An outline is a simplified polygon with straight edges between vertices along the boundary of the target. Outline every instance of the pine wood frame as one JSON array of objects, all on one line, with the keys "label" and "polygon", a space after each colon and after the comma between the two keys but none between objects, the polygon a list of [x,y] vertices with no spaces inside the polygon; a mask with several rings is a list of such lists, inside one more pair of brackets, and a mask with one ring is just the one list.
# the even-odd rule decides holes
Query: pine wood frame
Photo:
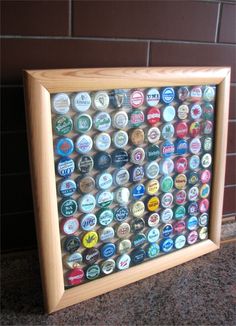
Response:
[{"label": "pine wood frame", "polygon": [[[25,95],[31,168],[31,173],[35,215],[44,299],[46,312],[50,313],[142,279],[188,261],[215,250],[219,248],[222,213],[227,139],[230,78],[230,67],[184,67],[134,68],[103,68],[81,69],[41,70],[24,71]],[[51,122],[50,93],[108,89],[119,88],[129,88],[161,86],[194,85],[217,84],[217,105],[214,162],[214,177],[212,187],[211,226],[209,239],[175,252],[130,268],[122,272],[113,274],[70,289],[64,290],[63,272],[61,254],[60,236],[58,224],[57,197],[55,178],[52,129]]]}]

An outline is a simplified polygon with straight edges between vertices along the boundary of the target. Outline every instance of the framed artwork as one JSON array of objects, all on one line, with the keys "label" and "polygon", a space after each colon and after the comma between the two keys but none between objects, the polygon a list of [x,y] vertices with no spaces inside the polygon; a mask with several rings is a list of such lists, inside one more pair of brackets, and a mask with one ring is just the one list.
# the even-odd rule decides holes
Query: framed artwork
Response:
[{"label": "framed artwork", "polygon": [[228,120],[230,67],[154,67],[150,68],[113,68],[38,70],[24,72],[25,95],[31,168],[32,186],[45,309],[49,313],[126,285],[203,255],[219,248],[223,199]]}]

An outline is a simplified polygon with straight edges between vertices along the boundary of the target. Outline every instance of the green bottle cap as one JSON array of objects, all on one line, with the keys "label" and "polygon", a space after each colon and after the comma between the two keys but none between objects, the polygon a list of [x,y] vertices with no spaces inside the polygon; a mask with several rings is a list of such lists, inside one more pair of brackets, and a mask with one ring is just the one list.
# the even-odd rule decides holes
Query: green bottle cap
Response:
[{"label": "green bottle cap", "polygon": [[66,134],[67,134],[72,131],[73,127],[73,123],[72,119],[68,116],[64,115],[60,116],[59,116],[54,120],[53,127],[54,131],[57,135],[62,136]]}]

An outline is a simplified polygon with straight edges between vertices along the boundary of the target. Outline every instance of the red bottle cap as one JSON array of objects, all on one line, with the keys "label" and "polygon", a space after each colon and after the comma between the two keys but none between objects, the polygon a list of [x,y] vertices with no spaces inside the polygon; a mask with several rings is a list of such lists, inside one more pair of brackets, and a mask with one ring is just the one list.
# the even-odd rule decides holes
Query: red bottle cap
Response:
[{"label": "red bottle cap", "polygon": [[185,157],[182,157],[178,158],[175,162],[175,168],[176,172],[181,173],[182,173],[186,170],[188,166],[188,162],[186,158]]},{"label": "red bottle cap", "polygon": [[68,284],[71,285],[77,285],[81,283],[84,277],[84,273],[83,269],[79,268],[76,268],[68,272],[67,276]]},{"label": "red bottle cap", "polygon": [[179,122],[176,126],[176,136],[180,138],[185,138],[183,137],[187,136],[188,130],[188,126],[186,122]]},{"label": "red bottle cap", "polygon": [[156,125],[156,123],[160,121],[160,110],[158,108],[154,107],[150,107],[147,111],[147,122],[151,125]]}]

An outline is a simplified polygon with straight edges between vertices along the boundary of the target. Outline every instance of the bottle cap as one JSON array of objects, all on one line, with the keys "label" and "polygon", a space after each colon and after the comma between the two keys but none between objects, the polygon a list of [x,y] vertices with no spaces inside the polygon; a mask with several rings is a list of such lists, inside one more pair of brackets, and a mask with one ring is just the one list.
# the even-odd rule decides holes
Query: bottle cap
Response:
[{"label": "bottle cap", "polygon": [[72,106],[75,111],[79,112],[83,112],[87,111],[90,107],[91,105],[91,98],[89,94],[90,93],[84,92],[79,92],[74,95],[72,99]]},{"label": "bottle cap", "polygon": [[128,116],[126,112],[124,111],[119,111],[115,113],[112,118],[112,123],[113,127],[118,129],[122,129],[126,127],[128,123]]},{"label": "bottle cap", "polygon": [[83,156],[80,156],[77,162],[77,167],[78,169],[81,173],[86,174],[92,171],[94,164],[93,158],[91,156],[85,155],[81,155]]},{"label": "bottle cap", "polygon": [[70,179],[67,179],[63,181],[59,184],[59,191],[60,195],[64,197],[68,197],[72,196],[75,192],[77,188],[75,181]]},{"label": "bottle cap", "polygon": [[78,207],[77,203],[74,199],[68,198],[70,199],[65,199],[60,202],[59,207],[60,214],[67,218],[70,217],[71,217],[75,214],[76,214]]},{"label": "bottle cap", "polygon": [[130,192],[128,188],[124,187],[122,187],[118,188],[115,192],[115,199],[118,204],[123,205],[127,205],[129,202]]},{"label": "bottle cap", "polygon": [[127,92],[125,90],[121,89],[116,89],[111,92],[110,97],[111,104],[112,104],[114,108],[120,108],[126,106],[127,104],[128,99],[127,98]]},{"label": "bottle cap", "polygon": [[112,185],[113,181],[113,178],[111,174],[107,172],[103,172],[103,173],[97,175],[96,180],[96,184],[97,188],[102,189],[100,190],[105,190],[109,189]]},{"label": "bottle cap", "polygon": [[103,245],[100,250],[101,254],[101,257],[105,259],[110,258],[115,254],[116,250],[116,245],[113,243],[107,243]]},{"label": "bottle cap", "polygon": [[192,137],[196,137],[196,136],[200,135],[201,130],[201,126],[199,122],[197,121],[195,121],[191,123],[189,130],[189,132]]},{"label": "bottle cap", "polygon": [[63,115],[56,117],[53,121],[53,128],[56,135],[61,136],[65,135],[71,132],[73,128],[73,122],[70,116]]},{"label": "bottle cap", "polygon": [[143,230],[145,226],[145,222],[143,218],[137,218],[133,220],[132,223],[132,230],[134,233],[138,233],[142,231]]},{"label": "bottle cap", "polygon": [[89,280],[93,280],[97,278],[100,274],[101,273],[101,269],[100,269],[99,265],[95,264],[96,265],[93,265],[87,268],[86,273],[86,278]]},{"label": "bottle cap", "polygon": [[107,259],[109,260],[105,260],[101,265],[102,272],[107,275],[112,273],[114,271],[115,267],[115,265],[116,265],[114,260],[112,259]]},{"label": "bottle cap", "polygon": [[142,129],[138,128],[139,129],[133,129],[130,134],[130,139],[133,144],[137,146],[142,145],[144,141],[144,131]]},{"label": "bottle cap", "polygon": [[121,222],[125,221],[128,217],[129,216],[129,212],[128,208],[123,206],[118,206],[120,207],[115,208],[114,213],[114,218],[117,222]]},{"label": "bottle cap", "polygon": [[77,186],[79,190],[83,193],[91,193],[95,188],[95,181],[92,176],[87,175],[85,176],[79,177],[77,180]]},{"label": "bottle cap", "polygon": [[162,92],[162,98],[163,102],[168,104],[172,102],[173,101],[175,96],[175,92],[173,88],[171,87],[166,87],[168,88],[164,88]]},{"label": "bottle cap", "polygon": [[209,196],[210,192],[210,188],[209,184],[206,184],[206,183],[202,185],[200,189],[200,197],[203,198],[207,198]]},{"label": "bottle cap", "polygon": [[159,89],[153,88],[152,88],[148,90],[146,94],[146,102],[148,106],[157,106],[160,100],[160,94],[158,90]]},{"label": "bottle cap", "polygon": [[79,246],[80,248],[81,243],[80,238],[78,236],[72,235],[71,236],[67,236],[64,240],[64,244],[63,247],[65,251],[71,254],[78,250]]},{"label": "bottle cap", "polygon": [[183,157],[178,158],[175,162],[175,171],[179,173],[183,173],[188,167],[188,163],[187,158]]},{"label": "bottle cap", "polygon": [[66,268],[75,269],[73,268],[79,267],[79,266],[82,262],[83,261],[83,257],[82,257],[81,253],[77,252],[75,252],[69,255],[65,255],[63,258],[63,264],[64,264]]},{"label": "bottle cap", "polygon": [[133,91],[130,96],[130,102],[133,108],[137,108],[143,105],[144,101],[144,95],[142,91],[136,90],[137,91]]},{"label": "bottle cap", "polygon": [[169,122],[173,120],[174,120],[175,116],[175,108],[172,106],[167,106],[163,109],[162,114],[162,116],[164,121]]},{"label": "bottle cap", "polygon": [[158,176],[159,172],[159,166],[157,162],[155,161],[151,161],[153,162],[146,163],[145,166],[145,173],[147,178],[150,179],[154,179]]},{"label": "bottle cap", "polygon": [[203,99],[210,102],[211,101],[213,101],[215,97],[215,87],[206,86],[206,87],[203,93]]},{"label": "bottle cap", "polygon": [[171,208],[167,208],[163,210],[161,214],[161,220],[163,223],[167,223],[171,221],[173,217],[173,210]]},{"label": "bottle cap", "polygon": [[148,124],[152,125],[153,126],[154,126],[159,122],[161,117],[160,112],[160,110],[156,107],[151,107],[147,109],[147,116],[146,116]]},{"label": "bottle cap", "polygon": [[87,133],[92,127],[92,119],[90,115],[83,113],[84,114],[80,114],[74,118],[74,129],[78,132],[83,133]]},{"label": "bottle cap", "polygon": [[130,230],[130,225],[128,223],[124,222],[118,226],[116,232],[118,238],[127,238],[129,236]]},{"label": "bottle cap", "polygon": [[103,132],[101,133],[100,133],[96,136],[94,141],[95,147],[97,150],[101,151],[105,151],[109,149],[111,145],[111,139],[110,135],[104,132]]},{"label": "bottle cap", "polygon": [[143,202],[144,201],[136,201],[131,207],[131,212],[134,217],[139,217],[143,216],[143,215],[145,211],[145,206]]},{"label": "bottle cap", "polygon": [[201,170],[200,176],[201,182],[204,184],[209,182],[211,178],[211,171],[209,170],[203,170],[202,172]]},{"label": "bottle cap", "polygon": [[135,247],[139,247],[143,245],[146,241],[146,235],[142,233],[136,233],[138,234],[134,235],[132,242],[133,246]]},{"label": "bottle cap", "polygon": [[99,211],[97,214],[98,221],[100,225],[104,227],[108,225],[113,221],[114,215],[113,211],[110,209],[105,208],[100,210]]},{"label": "bottle cap", "polygon": [[114,195],[113,194],[113,193],[107,190],[103,191],[101,191],[97,193],[96,198],[98,208],[99,207],[104,208],[108,207],[112,204]]},{"label": "bottle cap", "polygon": [[130,157],[130,161],[135,164],[141,165],[145,158],[145,152],[143,148],[139,147],[136,148],[131,151]]},{"label": "bottle cap", "polygon": [[84,252],[83,256],[84,258],[84,262],[89,265],[93,265],[96,261],[97,262],[100,257],[100,253],[98,249],[96,248],[89,248],[91,249],[86,249]]},{"label": "bottle cap", "polygon": [[199,221],[199,226],[203,227],[207,225],[208,223],[208,214],[206,213],[204,213],[200,215],[199,218],[198,223]]},{"label": "bottle cap", "polygon": [[204,227],[200,229],[198,233],[199,234],[199,238],[200,240],[204,240],[207,239],[208,235],[208,228],[206,227]]},{"label": "bottle cap", "polygon": [[118,245],[118,250],[120,254],[122,254],[126,253],[130,250],[132,245],[130,240],[129,239],[125,239],[121,241],[120,242]]},{"label": "bottle cap", "polygon": [[130,173],[130,181],[133,182],[137,182],[141,181],[144,177],[144,170],[143,166],[141,166],[135,165],[137,166],[132,166],[129,171]]},{"label": "bottle cap", "polygon": [[195,104],[191,107],[190,111],[190,115],[193,120],[195,120],[200,119],[200,118],[202,114],[202,109],[200,105],[199,104]]},{"label": "bottle cap", "polygon": [[82,154],[86,154],[87,153],[92,149],[93,145],[93,141],[91,137],[87,135],[83,134],[85,135],[82,135],[76,139],[75,146],[76,151]]},{"label": "bottle cap", "polygon": [[175,222],[173,226],[174,230],[175,233],[179,234],[185,231],[186,230],[186,226],[185,221],[182,220],[180,221]]},{"label": "bottle cap", "polygon": [[94,128],[102,132],[106,131],[110,128],[111,124],[111,119],[110,115],[106,112],[100,112],[96,114],[93,120]]},{"label": "bottle cap", "polygon": [[161,178],[160,183],[161,190],[164,192],[170,192],[172,190],[174,182],[173,181],[172,177],[168,176],[165,176]]},{"label": "bottle cap", "polygon": [[68,272],[67,272],[66,276],[68,284],[71,285],[78,285],[83,281],[84,277],[84,273],[83,269],[79,268],[76,268],[72,270]]},{"label": "bottle cap", "polygon": [[146,157],[148,161],[155,161],[160,155],[160,149],[158,145],[152,144],[153,145],[148,145],[146,149]]},{"label": "bottle cap", "polygon": [[86,194],[86,195],[81,196],[79,200],[79,208],[81,212],[85,213],[89,213],[93,211],[96,205],[96,200],[94,196],[90,194]]},{"label": "bottle cap", "polygon": [[159,225],[160,217],[158,213],[153,213],[149,215],[147,219],[147,225],[150,227],[157,227],[158,223]]},{"label": "bottle cap", "polygon": [[187,182],[187,178],[185,174],[178,174],[175,178],[174,184],[176,189],[181,190],[179,189],[184,189],[186,186]]},{"label": "bottle cap", "polygon": [[198,187],[194,186],[190,188],[188,192],[188,200],[192,201],[196,201],[198,197],[199,193],[199,191]]},{"label": "bottle cap", "polygon": [[161,148],[161,155],[165,158],[167,158],[173,155],[175,151],[175,147],[173,143],[168,140],[166,140],[166,141],[162,143]]},{"label": "bottle cap", "polygon": [[185,203],[187,196],[186,191],[184,190],[180,190],[176,192],[175,195],[175,203],[179,205],[183,205],[181,204]]},{"label": "bottle cap", "polygon": [[189,149],[192,154],[198,154],[201,150],[201,142],[199,138],[194,138],[190,141],[189,145]]},{"label": "bottle cap", "polygon": [[167,159],[162,159],[159,164],[160,169],[160,173],[166,175],[168,175],[172,173],[174,169],[174,162],[169,158],[165,158]]},{"label": "bottle cap", "polygon": [[145,186],[142,184],[138,184],[134,186],[133,187],[131,191],[132,197],[136,200],[138,200],[142,198],[145,193]]},{"label": "bottle cap", "polygon": [[152,196],[154,197],[149,198],[147,202],[147,209],[149,212],[153,212],[157,211],[157,210],[159,207],[160,202],[158,197]]},{"label": "bottle cap", "polygon": [[97,219],[96,215],[95,215],[91,213],[84,215],[81,220],[80,222],[81,226],[81,228],[85,231],[90,231],[94,229],[97,224]]},{"label": "bottle cap", "polygon": [[106,109],[109,105],[109,97],[107,92],[103,91],[99,91],[95,93],[92,100],[92,104],[94,108],[94,109],[102,111]]},{"label": "bottle cap", "polygon": [[176,207],[174,215],[175,219],[179,220],[185,217],[186,213],[186,210],[184,206],[179,206],[177,207]]},{"label": "bottle cap", "polygon": [[174,245],[176,249],[180,249],[184,247],[186,243],[186,237],[183,235],[179,235],[175,238],[174,243]]},{"label": "bottle cap", "polygon": [[202,96],[202,92],[201,88],[202,87],[196,86],[192,88],[190,94],[192,102],[193,101],[200,101]]},{"label": "bottle cap", "polygon": [[198,155],[194,155],[190,157],[189,160],[189,168],[192,170],[194,170],[198,168],[200,164],[200,159]]},{"label": "bottle cap", "polygon": [[161,200],[161,204],[163,208],[167,208],[171,206],[173,202],[173,197],[172,193],[166,193],[162,195]]},{"label": "bottle cap", "polygon": [[57,162],[57,172],[59,176],[63,177],[67,177],[71,175],[74,172],[75,166],[74,160],[70,158],[66,157],[61,157]]},{"label": "bottle cap", "polygon": [[173,125],[171,123],[167,123],[163,125],[162,130],[162,138],[166,140],[167,140],[173,137],[174,135],[175,130]]},{"label": "bottle cap", "polygon": [[157,242],[160,236],[160,232],[158,228],[152,228],[148,231],[147,235],[147,239],[149,243],[153,243]]},{"label": "bottle cap", "polygon": [[130,176],[128,170],[124,168],[116,170],[115,171],[113,174],[114,182],[115,185],[122,186],[126,184],[127,183],[128,183]]},{"label": "bottle cap", "polygon": [[214,116],[214,110],[213,106],[209,103],[208,104],[207,102],[203,108],[203,115],[204,119],[208,120],[212,120]]},{"label": "bottle cap", "polygon": [[74,145],[72,140],[70,138],[62,137],[57,140],[55,147],[55,151],[57,155],[64,156],[68,156],[72,153],[74,149]]},{"label": "bottle cap", "polygon": [[204,122],[203,120],[202,127],[203,134],[208,135],[212,133],[213,129],[213,125],[212,121],[206,120]]},{"label": "bottle cap", "polygon": [[70,105],[70,99],[68,95],[64,93],[58,93],[52,97],[52,109],[55,113],[60,114],[65,114],[69,111]]},{"label": "bottle cap", "polygon": [[199,206],[199,211],[202,213],[208,212],[207,211],[209,208],[209,200],[207,199],[202,199],[201,201],[200,199]]},{"label": "bottle cap", "polygon": [[199,206],[197,202],[191,202],[188,206],[188,214],[193,215],[197,215],[199,212]]},{"label": "bottle cap", "polygon": [[185,105],[180,105],[177,110],[177,114],[179,119],[184,120],[188,118],[189,111],[189,107],[188,106],[184,104]]},{"label": "bottle cap", "polygon": [[198,239],[198,235],[197,231],[193,230],[195,231],[192,231],[188,234],[187,239],[187,243],[190,245],[196,243]]},{"label": "bottle cap", "polygon": [[144,114],[141,110],[137,109],[135,110],[133,110],[130,115],[130,124],[131,128],[136,128],[142,125],[143,124],[145,119]]},{"label": "bottle cap", "polygon": [[189,97],[190,93],[188,87],[182,86],[184,87],[180,87],[178,90],[178,97],[180,101],[184,101]]},{"label": "bottle cap", "polygon": [[177,155],[183,155],[187,153],[188,149],[188,144],[186,140],[182,139],[177,139],[175,143],[175,150]]},{"label": "bottle cap", "polygon": [[187,221],[187,229],[191,231],[197,229],[198,225],[198,220],[196,216],[191,216]]},{"label": "bottle cap", "polygon": [[207,153],[203,155],[201,159],[201,164],[203,168],[207,168],[211,165],[212,161],[212,156],[208,153]]},{"label": "bottle cap", "polygon": [[158,244],[157,243],[153,243],[149,245],[147,249],[147,255],[149,258],[153,258],[157,257],[160,251],[160,248]]},{"label": "bottle cap", "polygon": [[134,265],[142,263],[146,257],[146,253],[143,249],[139,248],[137,248],[133,250],[130,255],[131,259],[131,260]]},{"label": "bottle cap", "polygon": [[91,232],[88,232],[84,235],[82,239],[82,243],[85,248],[92,248],[97,244],[98,240],[98,236],[97,232],[93,231],[89,231]]},{"label": "bottle cap", "polygon": [[73,217],[69,217],[71,218],[62,219],[60,223],[60,229],[63,234],[67,235],[71,235],[77,232],[79,228],[79,223],[77,219]]},{"label": "bottle cap", "polygon": [[100,241],[101,241],[105,242],[110,241],[114,238],[115,234],[115,232],[113,228],[114,227],[108,226],[103,229],[100,229],[99,234]]},{"label": "bottle cap", "polygon": [[148,128],[147,137],[148,141],[153,144],[154,143],[156,143],[160,138],[160,131],[158,127],[153,127],[149,129]]},{"label": "bottle cap", "polygon": [[97,153],[94,157],[94,168],[97,170],[102,171],[108,169],[110,167],[112,159],[110,154],[104,151],[100,151],[102,152],[97,152]]},{"label": "bottle cap", "polygon": [[149,195],[153,195],[157,194],[157,193],[159,189],[159,181],[156,179],[151,179],[153,180],[149,180],[146,184],[146,190]]},{"label": "bottle cap", "polygon": [[203,147],[204,151],[211,151],[212,147],[212,138],[208,137],[205,137],[203,140]]},{"label": "bottle cap", "polygon": [[188,132],[188,126],[186,122],[179,122],[178,124],[177,122],[176,129],[176,136],[180,138],[183,138],[187,136]]},{"label": "bottle cap", "polygon": [[115,146],[115,147],[120,148],[124,148],[128,143],[128,135],[126,131],[120,130],[116,132],[115,131],[113,138],[113,142]]},{"label": "bottle cap", "polygon": [[170,252],[173,249],[174,243],[173,239],[169,238],[165,239],[163,239],[160,244],[160,247],[161,251],[165,252],[166,253]]},{"label": "bottle cap", "polygon": [[127,163],[129,162],[129,156],[127,152],[123,149],[117,149],[111,153],[112,164],[116,167],[122,167]]}]

